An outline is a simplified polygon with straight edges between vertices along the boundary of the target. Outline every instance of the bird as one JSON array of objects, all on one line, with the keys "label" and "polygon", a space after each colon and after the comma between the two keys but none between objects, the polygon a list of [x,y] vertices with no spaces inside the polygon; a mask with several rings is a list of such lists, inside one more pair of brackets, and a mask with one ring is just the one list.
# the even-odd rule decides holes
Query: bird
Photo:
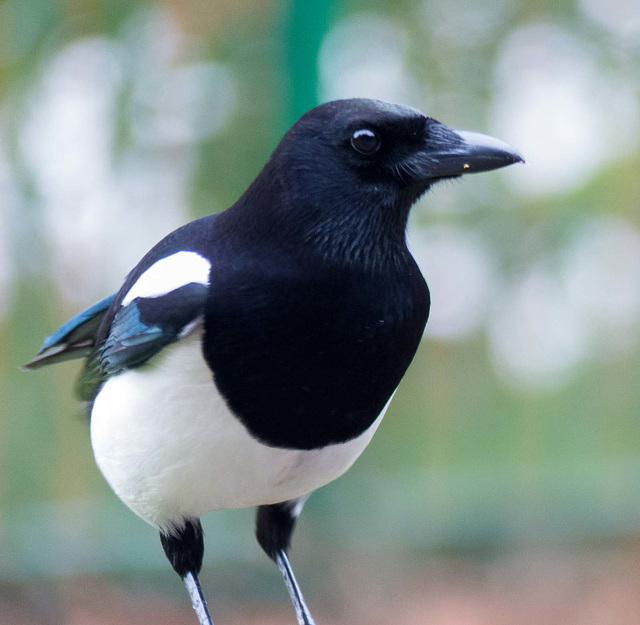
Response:
[{"label": "bird", "polygon": [[294,528],[309,494],[345,473],[369,443],[418,348],[430,311],[429,289],[405,242],[409,209],[435,182],[524,162],[516,150],[502,141],[475,132],[454,130],[412,107],[358,98],[325,102],[306,112],[285,134],[256,178],[230,208],[185,224],[162,239],[133,268],[118,291],[79,313],[46,338],[37,356],[23,367],[30,370],[71,359],[85,360],[76,388],[89,413],[91,442],[97,466],[115,493],[131,510],[158,531],[166,557],[187,588],[200,625],[214,625],[199,580],[205,547],[200,517],[213,510],[255,507],[257,543],[280,569],[300,625],[315,624],[293,572],[288,553]]}]

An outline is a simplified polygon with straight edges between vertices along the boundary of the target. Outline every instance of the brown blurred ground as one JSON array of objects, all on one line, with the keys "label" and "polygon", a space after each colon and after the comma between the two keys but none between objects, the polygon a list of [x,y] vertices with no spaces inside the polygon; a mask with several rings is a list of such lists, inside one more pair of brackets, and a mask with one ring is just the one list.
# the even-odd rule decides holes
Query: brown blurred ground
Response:
[{"label": "brown blurred ground", "polygon": [[[337,565],[326,589],[336,595],[319,598],[307,589],[315,617],[319,625],[562,625],[628,625],[640,623],[640,541],[630,540],[624,544],[557,551],[551,548],[513,552],[487,557],[433,557],[425,567],[413,569],[391,557],[351,557]],[[129,593],[124,586],[88,578],[63,581],[56,585],[6,586],[1,587],[0,620],[1,625],[136,625],[144,623],[159,625],[196,625],[186,596],[173,595],[169,598]],[[283,589],[281,606],[252,604],[250,597],[244,605],[215,606],[215,589],[207,587],[216,625],[274,625],[295,623],[294,616]]]}]

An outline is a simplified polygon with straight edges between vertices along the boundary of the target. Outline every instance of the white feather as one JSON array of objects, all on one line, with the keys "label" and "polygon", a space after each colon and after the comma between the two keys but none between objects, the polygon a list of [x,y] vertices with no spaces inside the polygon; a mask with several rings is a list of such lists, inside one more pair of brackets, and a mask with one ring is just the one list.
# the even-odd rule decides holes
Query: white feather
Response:
[{"label": "white feather", "polygon": [[154,361],[153,366],[130,370],[108,380],[94,403],[91,422],[91,438],[97,464],[116,494],[139,516],[157,528],[169,528],[181,523],[184,518],[196,517],[213,510],[270,504],[301,497],[338,477],[348,469],[368,444],[386,411],[360,436],[348,442],[308,451],[274,448],[258,442],[234,416],[217,390],[201,352],[200,333],[196,333],[166,349]]},{"label": "white feather", "polygon": [[142,274],[127,293],[121,304],[125,306],[138,297],[148,298],[161,296],[187,284],[196,283],[208,285],[211,266],[210,262],[198,253],[190,251],[181,251],[158,260]]}]

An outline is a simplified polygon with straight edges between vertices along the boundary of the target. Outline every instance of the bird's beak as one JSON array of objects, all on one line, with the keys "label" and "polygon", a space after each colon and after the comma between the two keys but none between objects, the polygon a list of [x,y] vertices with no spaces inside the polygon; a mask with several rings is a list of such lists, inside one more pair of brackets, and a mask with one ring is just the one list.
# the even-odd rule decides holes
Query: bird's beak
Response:
[{"label": "bird's beak", "polygon": [[523,163],[524,159],[514,148],[499,140],[489,136],[469,131],[451,130],[445,126],[441,126],[435,137],[431,137],[428,148],[423,154],[428,157],[428,177],[434,179],[459,176],[468,173],[484,172],[517,163]]}]

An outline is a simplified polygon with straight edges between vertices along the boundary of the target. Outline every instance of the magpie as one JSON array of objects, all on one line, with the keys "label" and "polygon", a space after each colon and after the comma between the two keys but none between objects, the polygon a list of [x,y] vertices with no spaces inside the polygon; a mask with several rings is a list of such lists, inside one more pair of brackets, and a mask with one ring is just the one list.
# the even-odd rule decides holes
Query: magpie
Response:
[{"label": "magpie", "polygon": [[521,156],[505,143],[478,133],[454,130],[412,108],[365,98],[327,102],[307,112],[291,127],[246,192],[228,210],[198,219],[170,233],[146,254],[117,291],[79,314],[47,337],[37,357],[25,365],[28,370],[78,357],[86,363],[75,388],[89,409],[91,441],[97,465],[117,496],[134,512],[159,531],[164,553],[186,586],[201,625],[213,625],[198,578],[204,551],[201,515],[219,509],[257,507],[256,534],[260,547],[280,567],[300,625],[314,623],[293,573],[287,553],[294,527],[309,493],[344,474],[369,443],[417,349],[431,308],[428,287],[406,245],[405,233],[410,207],[436,181],[522,162]]}]

